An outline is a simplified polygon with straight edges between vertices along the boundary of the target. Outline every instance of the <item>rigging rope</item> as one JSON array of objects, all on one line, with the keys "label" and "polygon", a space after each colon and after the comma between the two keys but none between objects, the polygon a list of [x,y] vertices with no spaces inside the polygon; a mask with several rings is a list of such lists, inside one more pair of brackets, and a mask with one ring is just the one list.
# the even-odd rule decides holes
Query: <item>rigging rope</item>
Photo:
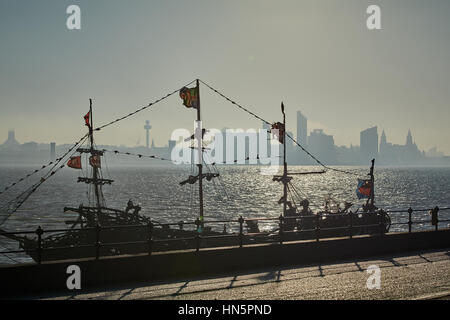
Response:
[{"label": "rigging rope", "polygon": [[[39,169],[37,169],[30,173],[22,177],[21,179],[17,180],[13,183],[4,188],[4,190],[2,191],[0,191],[0,195],[4,193],[16,185],[30,177],[48,167],[53,164],[53,161],[52,161],[45,165],[44,165]],[[59,158],[55,160],[59,162]]]},{"label": "rigging rope", "polygon": [[148,155],[138,154],[127,152],[122,152],[117,150],[109,151],[111,150],[102,149],[103,152],[105,152],[123,155],[134,156],[140,158],[147,158],[165,161],[173,161],[170,159],[164,158],[160,156],[156,155]]},{"label": "rigging rope", "polygon": [[[124,155],[133,156],[140,158],[146,158],[159,160],[166,161],[171,161],[172,163],[172,160],[158,155],[147,155],[139,154],[128,152],[123,152],[116,150],[110,151],[112,150],[102,149],[103,152],[112,153],[120,155]],[[243,161],[261,160],[264,159],[272,159],[271,157],[263,158],[259,157],[257,154],[256,158],[253,158],[247,157],[243,159],[237,159],[233,160],[233,163],[237,163]],[[220,164],[230,164],[229,162],[225,161],[221,162],[218,163]],[[217,164],[217,162],[212,162],[211,165],[213,166]],[[281,156],[276,156],[279,157]]]},{"label": "rigging rope", "polygon": [[137,110],[126,115],[120,118],[118,118],[112,121],[94,129],[95,131],[99,131],[106,127],[123,120],[136,114],[160,102],[164,100],[178,92],[184,87],[186,87],[195,82],[195,79],[184,86],[158,99]]},{"label": "rigging rope", "polygon": [[241,105],[233,100],[229,98],[223,94],[219,91],[208,85],[208,84],[201,80],[199,80],[199,81],[211,90],[218,94],[231,103],[249,114],[263,122],[269,125],[271,125],[271,123],[260,117],[246,108]]},{"label": "rigging rope", "polygon": [[[37,191],[38,188],[51,177],[55,175],[58,171],[65,167],[65,164],[60,165],[64,159],[71,153],[74,148],[83,143],[87,138],[89,134],[86,134],[72,146],[68,150],[51,168],[39,181],[0,208],[0,225],[4,223],[11,215],[15,213],[32,194]],[[75,150],[70,156],[76,152]]]}]

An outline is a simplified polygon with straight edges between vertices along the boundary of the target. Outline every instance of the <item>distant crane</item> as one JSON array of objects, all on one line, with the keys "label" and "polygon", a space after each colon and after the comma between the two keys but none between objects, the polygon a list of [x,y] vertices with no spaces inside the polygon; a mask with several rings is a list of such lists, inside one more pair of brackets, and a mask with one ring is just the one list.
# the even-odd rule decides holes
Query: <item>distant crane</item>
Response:
[{"label": "distant crane", "polygon": [[149,120],[146,120],[146,126],[145,124],[144,128],[146,131],[146,146],[148,150],[149,148],[149,132],[152,127]]}]

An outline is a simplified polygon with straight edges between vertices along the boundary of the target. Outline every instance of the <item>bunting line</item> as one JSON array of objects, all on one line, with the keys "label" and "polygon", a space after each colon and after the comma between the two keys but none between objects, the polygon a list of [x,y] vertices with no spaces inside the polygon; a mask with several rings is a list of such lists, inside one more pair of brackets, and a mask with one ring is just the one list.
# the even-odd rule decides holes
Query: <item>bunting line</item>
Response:
[{"label": "bunting line", "polygon": [[[147,158],[166,161],[171,161],[173,160],[169,159],[156,155],[146,155],[127,152],[123,152],[116,150],[111,151],[111,150],[102,149],[103,152],[113,153],[115,154],[133,156],[140,158]],[[240,161],[263,160],[261,159],[270,159],[273,157],[262,158],[258,155],[254,158],[247,157],[244,159],[237,159],[233,160],[233,163],[236,163]],[[208,165],[225,164],[232,164],[225,161],[221,162],[214,162]],[[281,156],[277,156],[278,159]]]},{"label": "bunting line", "polygon": [[95,131],[99,131],[106,127],[121,121],[134,115],[160,102],[177,93],[183,88],[188,86],[192,84],[192,83],[196,81],[194,80],[184,86],[160,98],[134,111],[120,118],[118,118],[112,121],[94,129]]},{"label": "bunting line", "polygon": [[[60,165],[66,157],[66,156],[70,154],[74,148],[83,143],[87,138],[89,134],[85,134],[84,136],[68,149],[68,151],[61,157],[57,159],[57,160],[48,172],[36,183],[0,208],[0,225],[4,223],[11,215],[15,213],[32,194],[37,191],[38,188],[51,177],[55,175],[58,171],[65,167],[65,164]],[[75,150],[71,155],[76,152]]]},{"label": "bunting line", "polygon": [[[30,173],[17,180],[13,183],[10,184],[3,189],[3,191],[0,191],[0,195],[4,193],[12,188],[21,182],[32,176],[46,168],[53,164],[53,161],[52,161],[47,164],[43,165],[40,169],[37,169]],[[60,159],[55,159],[58,160]]]}]

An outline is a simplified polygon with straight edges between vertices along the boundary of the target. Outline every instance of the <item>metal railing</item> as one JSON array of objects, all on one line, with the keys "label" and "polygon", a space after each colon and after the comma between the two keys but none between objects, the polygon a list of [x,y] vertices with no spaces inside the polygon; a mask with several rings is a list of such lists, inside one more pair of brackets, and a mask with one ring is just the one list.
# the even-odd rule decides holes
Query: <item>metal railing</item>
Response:
[{"label": "metal railing", "polygon": [[[102,226],[98,223],[96,226],[79,229],[55,229],[45,230],[40,226],[34,231],[1,232],[0,236],[5,236],[14,240],[20,241],[18,235],[36,235],[36,249],[28,249],[4,251],[0,251],[0,254],[36,253],[34,260],[41,265],[43,253],[55,250],[71,250],[79,248],[95,248],[95,259],[99,260],[101,256],[101,248],[109,247],[137,245],[145,246],[148,250],[135,253],[146,253],[150,255],[155,252],[154,245],[178,242],[194,241],[197,253],[202,248],[209,248],[215,246],[201,246],[202,242],[212,239],[221,239],[234,238],[234,245],[242,248],[246,239],[258,239],[263,241],[252,243],[260,243],[277,242],[281,244],[292,241],[307,240],[300,235],[310,234],[307,239],[318,241],[322,239],[339,236],[353,238],[355,231],[371,228],[370,234],[383,236],[385,232],[385,218],[383,214],[375,213],[364,213],[378,218],[377,223],[363,224],[355,224],[355,220],[361,213],[351,211],[347,213],[324,213],[305,215],[301,215],[271,218],[252,218],[246,219],[241,216],[236,220],[226,220],[204,221],[197,220],[190,222],[166,223],[155,223],[151,221],[147,224],[111,226]],[[450,222],[449,219],[439,220],[438,215],[439,211],[449,211],[450,207],[444,208],[436,208],[428,209],[386,210],[386,214],[408,213],[408,221],[391,223],[389,225],[408,225],[408,232],[413,233],[412,226],[416,224],[431,223],[437,232],[439,223]],[[95,232],[94,242],[89,244],[49,247],[43,247],[43,236],[46,234],[64,232]],[[124,230],[126,229],[137,229],[143,231],[146,235],[146,239],[137,241],[102,242],[102,233],[106,230]],[[154,235],[155,227],[170,230],[170,226],[178,226],[182,231],[185,225],[192,225],[196,228],[190,232],[195,236],[180,238],[156,239]],[[212,235],[201,235],[205,233],[201,228],[208,224],[215,225],[221,223],[238,224],[238,232],[230,233],[223,232]],[[244,232],[244,223],[252,222],[271,222],[278,224],[278,229],[270,231]],[[322,220],[345,215],[347,224],[336,227],[324,227]],[[285,225],[292,219],[295,223],[302,219],[304,223],[308,218],[315,222],[307,229],[292,228],[292,220],[289,228]],[[429,212],[430,220],[413,220],[414,212]],[[339,235],[331,233],[327,235],[328,231],[340,231]],[[184,248],[175,248],[172,250],[179,250]]]}]

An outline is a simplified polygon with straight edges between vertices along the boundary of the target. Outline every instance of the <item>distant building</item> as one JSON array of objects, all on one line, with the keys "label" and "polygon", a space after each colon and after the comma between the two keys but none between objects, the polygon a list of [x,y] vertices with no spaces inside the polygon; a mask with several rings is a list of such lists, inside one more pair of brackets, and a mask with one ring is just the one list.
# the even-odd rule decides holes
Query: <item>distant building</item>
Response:
[{"label": "distant building", "polygon": [[424,158],[424,154],[419,150],[417,146],[413,141],[412,135],[410,129],[408,132],[405,145],[398,145],[387,142],[386,134],[385,135],[384,129],[380,141],[380,157],[381,163],[386,164],[394,164],[403,165],[419,163]]},{"label": "distant building", "polygon": [[325,134],[322,129],[314,129],[311,133],[308,139],[308,145],[310,152],[323,162],[331,164],[336,162],[336,149],[334,144],[334,140],[333,136]]},{"label": "distant building", "polygon": [[35,142],[29,142],[22,144],[19,149],[21,152],[28,153],[33,153],[37,151],[38,149],[38,144]]},{"label": "distant building", "polygon": [[344,146],[336,147],[337,155],[337,164],[342,165],[359,165],[361,164],[360,157],[360,150],[359,146],[355,146],[351,145],[348,147]]},{"label": "distant building", "polygon": [[16,148],[20,146],[20,144],[15,138],[15,133],[13,130],[9,130],[11,131],[8,131],[8,136],[7,140],[3,143],[2,147],[7,149]]},{"label": "distant building", "polygon": [[[288,138],[287,138],[285,142],[286,146],[286,151],[287,163],[292,164],[296,164],[297,152],[296,153],[297,149],[294,145],[292,140]],[[288,131],[286,134],[292,137],[293,135],[293,133]]]},{"label": "distant building", "polygon": [[[299,111],[297,111],[297,139],[296,139],[298,143],[306,148],[308,146],[307,133],[307,118]],[[307,160],[307,156],[300,148],[296,148],[297,153],[295,156],[296,163],[301,164],[305,164]]]},{"label": "distant building", "polygon": [[444,153],[437,150],[437,147],[433,147],[426,152],[426,156],[432,158],[440,158],[445,156]]},{"label": "distant building", "polygon": [[408,146],[412,146],[414,144],[412,139],[412,135],[410,130],[408,130],[407,138],[406,141],[405,145]]},{"label": "distant building", "polygon": [[364,130],[360,132],[360,145],[361,161],[364,163],[369,161],[375,158],[377,158],[378,154],[378,139],[377,126]]},{"label": "distant building", "polygon": [[301,145],[306,146],[307,144],[307,118],[299,111],[297,111],[297,143],[298,141]]},{"label": "distant building", "polygon": [[149,132],[152,127],[149,120],[146,120],[145,123],[146,123],[144,127],[144,128],[146,132],[146,148],[149,149]]},{"label": "distant building", "polygon": [[410,130],[408,130],[407,138],[406,141],[405,146],[405,150],[404,154],[406,158],[405,157],[405,162],[408,163],[413,163],[418,161],[422,158],[423,154],[422,153],[418,148],[416,144],[413,141],[412,135]]},{"label": "distant building", "polygon": [[55,161],[56,157],[56,144],[55,142],[51,142],[50,145],[50,157],[51,161]]}]

